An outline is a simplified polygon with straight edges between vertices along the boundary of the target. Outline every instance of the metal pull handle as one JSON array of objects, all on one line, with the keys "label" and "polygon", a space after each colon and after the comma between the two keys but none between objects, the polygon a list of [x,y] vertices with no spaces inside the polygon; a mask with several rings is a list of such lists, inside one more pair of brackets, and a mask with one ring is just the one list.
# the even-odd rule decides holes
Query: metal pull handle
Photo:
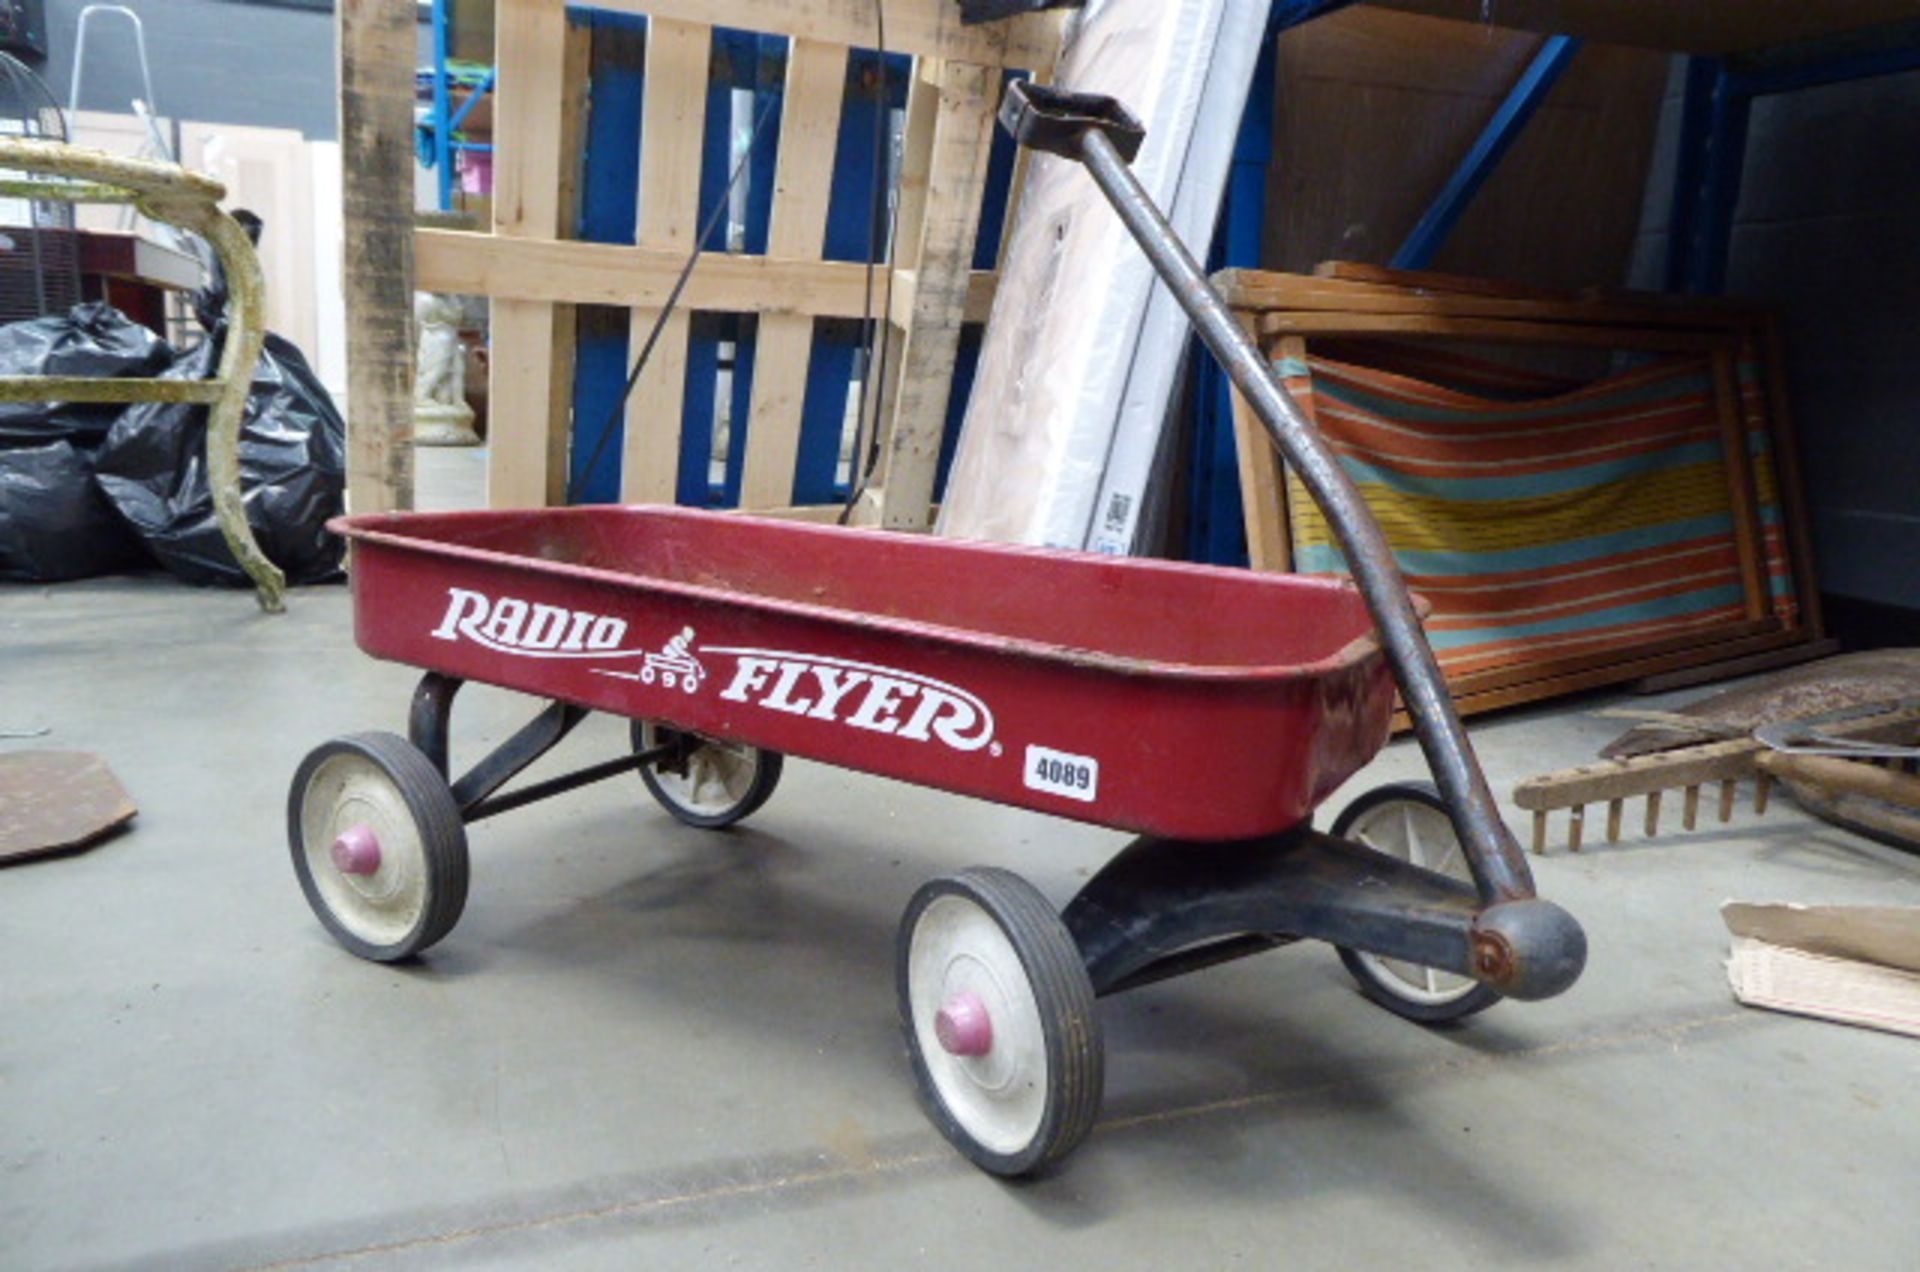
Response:
[{"label": "metal pull handle", "polygon": [[1115,99],[1016,82],[1009,86],[999,119],[1020,142],[1083,163],[1212,351],[1326,515],[1376,623],[1423,752],[1463,842],[1482,896],[1490,902],[1532,898],[1535,886],[1521,850],[1501,818],[1382,530],[1345,470],[1282,385],[1127,164],[1144,134],[1138,122]]},{"label": "metal pull handle", "polygon": [[1145,129],[1122,103],[1107,95],[1074,92],[1022,80],[1009,84],[998,114],[999,124],[1023,147],[1036,149],[1078,161],[1082,156],[1082,138],[1089,130],[1103,134],[1124,163],[1132,163],[1145,138]]}]

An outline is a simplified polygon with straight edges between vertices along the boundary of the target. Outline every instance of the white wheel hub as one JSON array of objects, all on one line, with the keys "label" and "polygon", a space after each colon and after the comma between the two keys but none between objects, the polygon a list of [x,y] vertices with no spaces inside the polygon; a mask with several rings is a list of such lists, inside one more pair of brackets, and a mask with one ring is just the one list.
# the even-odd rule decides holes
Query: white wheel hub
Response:
[{"label": "white wheel hub", "polygon": [[310,874],[329,912],[355,936],[373,945],[396,945],[412,931],[425,908],[428,887],[426,854],[417,822],[399,789],[378,764],[359,754],[339,753],[327,757],[312,774],[301,800],[302,845]]},{"label": "white wheel hub", "polygon": [[940,1100],[961,1128],[990,1151],[1010,1155],[1020,1152],[1039,1135],[1047,1104],[1048,1064],[1042,1021],[1027,972],[999,923],[983,908],[962,896],[940,896],[925,908],[914,925],[908,956],[908,993],[917,1046]]},{"label": "white wheel hub", "polygon": [[[750,746],[696,737],[696,742],[687,755],[684,774],[656,765],[651,769],[652,776],[667,797],[684,809],[702,816],[720,816],[730,811],[749,795],[759,768],[758,752]],[[645,748],[660,745],[660,731],[650,723],[646,727]]]},{"label": "white wheel hub", "polygon": [[[1472,873],[1450,818],[1443,810],[1410,800],[1400,799],[1381,803],[1363,813],[1346,831],[1348,838],[1407,863],[1471,884]],[[1401,960],[1358,951],[1356,956],[1373,970],[1392,991],[1411,1002],[1433,1006],[1450,1004],[1474,992],[1478,983],[1468,977]]]}]

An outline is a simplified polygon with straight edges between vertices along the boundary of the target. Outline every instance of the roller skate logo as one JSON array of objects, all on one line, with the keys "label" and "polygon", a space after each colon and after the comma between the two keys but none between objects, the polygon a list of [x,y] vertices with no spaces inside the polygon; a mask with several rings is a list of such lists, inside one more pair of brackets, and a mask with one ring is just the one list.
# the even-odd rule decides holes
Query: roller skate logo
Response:
[{"label": "roller skate logo", "polygon": [[691,652],[695,634],[693,627],[684,627],[678,634],[667,641],[660,652],[645,654],[638,677],[641,683],[650,685],[657,682],[667,689],[678,688],[689,694],[696,692],[707,676],[706,669]]}]

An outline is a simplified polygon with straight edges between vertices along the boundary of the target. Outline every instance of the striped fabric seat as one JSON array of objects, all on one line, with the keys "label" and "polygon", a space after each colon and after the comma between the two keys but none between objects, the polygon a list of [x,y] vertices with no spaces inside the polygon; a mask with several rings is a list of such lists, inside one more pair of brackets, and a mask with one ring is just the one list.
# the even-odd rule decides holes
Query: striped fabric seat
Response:
[{"label": "striped fabric seat", "polygon": [[[1748,618],[1710,363],[1698,357],[1666,358],[1571,390],[1516,398],[1514,380],[1473,392],[1409,375],[1316,356],[1281,360],[1276,368],[1306,404],[1377,516],[1413,589],[1433,603],[1427,630],[1445,671],[1453,678],[1518,664],[1605,654],[1739,623]],[[1790,618],[1794,598],[1778,527],[1777,490],[1765,447],[1765,416],[1755,387],[1743,393],[1777,614]],[[1345,565],[1323,516],[1293,475],[1287,477],[1295,570],[1304,573],[1345,573]],[[1468,378],[1474,365],[1461,359],[1453,379]]]}]

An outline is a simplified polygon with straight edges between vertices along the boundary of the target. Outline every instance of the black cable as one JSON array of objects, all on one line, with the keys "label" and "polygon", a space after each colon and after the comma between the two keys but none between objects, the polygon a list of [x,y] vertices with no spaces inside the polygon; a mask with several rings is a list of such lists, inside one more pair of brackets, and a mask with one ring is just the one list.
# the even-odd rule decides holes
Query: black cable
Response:
[{"label": "black cable", "polygon": [[[847,525],[857,504],[867,489],[878,455],[878,418],[884,400],[874,391],[873,419],[869,429],[868,400],[871,391],[884,390],[885,368],[890,341],[895,272],[892,267],[897,229],[897,203],[891,182],[880,180],[892,166],[888,163],[890,102],[887,87],[888,66],[883,0],[874,0],[879,68],[879,99],[876,103],[873,146],[876,183],[882,193],[875,202],[870,214],[863,321],[867,358],[856,407],[856,430],[849,496],[836,522]],[[885,255],[888,268],[883,310],[876,334],[872,308],[873,274],[876,260],[881,254],[880,227],[885,207]]]},{"label": "black cable", "polygon": [[778,100],[777,96],[769,95],[759,112],[745,147],[727,183],[701,226],[689,255],[668,297],[662,306],[626,381],[624,389],[608,414],[594,448],[576,480],[568,484],[567,503],[575,502],[596,471],[614,434],[614,426],[619,421],[668,319],[674,311],[707,242],[730,205],[731,195],[745,173],[760,135]]}]

